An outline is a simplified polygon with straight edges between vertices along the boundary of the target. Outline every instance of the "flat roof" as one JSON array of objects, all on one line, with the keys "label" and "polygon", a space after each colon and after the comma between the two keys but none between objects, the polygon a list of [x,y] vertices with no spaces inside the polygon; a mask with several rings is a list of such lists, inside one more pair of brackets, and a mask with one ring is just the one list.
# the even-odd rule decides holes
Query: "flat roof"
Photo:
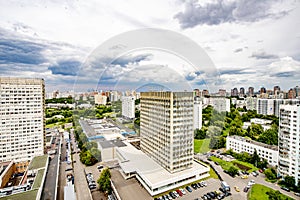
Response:
[{"label": "flat roof", "polygon": [[234,135],[232,136],[228,136],[228,138],[232,138],[237,140],[245,142],[259,146],[265,148],[276,151],[278,151],[278,146],[274,145],[270,145],[259,142],[249,139],[246,138],[241,136]]},{"label": "flat roof", "polygon": [[185,179],[187,177],[199,174],[205,172],[209,171],[209,167],[201,164],[194,161],[193,162],[192,168],[181,171],[175,173],[171,173],[157,163],[147,155],[141,151],[137,149],[127,142],[123,142],[128,146],[119,148],[118,147],[117,151],[124,159],[124,161],[119,163],[122,169],[125,173],[132,173],[136,172],[147,184],[153,188],[161,187],[162,186],[170,184],[168,183],[173,183],[179,180]]},{"label": "flat roof", "polygon": [[99,145],[104,149],[106,148],[121,147],[125,147],[126,145],[125,143],[118,139],[114,140],[106,140],[98,141]]}]

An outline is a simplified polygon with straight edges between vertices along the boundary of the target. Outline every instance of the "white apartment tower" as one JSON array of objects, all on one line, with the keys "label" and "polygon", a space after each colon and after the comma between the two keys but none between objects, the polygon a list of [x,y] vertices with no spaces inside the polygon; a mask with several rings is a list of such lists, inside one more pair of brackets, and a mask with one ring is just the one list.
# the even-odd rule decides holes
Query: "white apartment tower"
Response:
[{"label": "white apartment tower", "polygon": [[123,96],[122,99],[122,116],[129,119],[134,119],[135,117],[135,98],[132,96]]},{"label": "white apartment tower", "polygon": [[45,95],[44,92],[44,79],[35,79],[13,78],[0,77],[0,152],[0,162],[10,161],[12,160],[16,162],[21,161],[26,161],[31,160],[34,156],[44,155],[45,139],[44,108]]},{"label": "white apartment tower", "polygon": [[192,167],[193,161],[193,103],[194,99],[192,92],[142,92],[140,101],[141,109],[140,127],[141,145],[141,150],[144,152],[159,164],[171,173],[181,171]]},{"label": "white apartment tower", "polygon": [[202,102],[200,98],[201,97],[195,97],[194,102],[194,129],[201,129],[202,127]]},{"label": "white apartment tower", "polygon": [[279,131],[278,135],[279,141],[279,165],[278,169],[280,174],[283,176],[289,175],[295,177],[296,185],[299,183],[300,179],[300,105],[280,105],[280,113],[279,120],[280,118],[279,127]]}]

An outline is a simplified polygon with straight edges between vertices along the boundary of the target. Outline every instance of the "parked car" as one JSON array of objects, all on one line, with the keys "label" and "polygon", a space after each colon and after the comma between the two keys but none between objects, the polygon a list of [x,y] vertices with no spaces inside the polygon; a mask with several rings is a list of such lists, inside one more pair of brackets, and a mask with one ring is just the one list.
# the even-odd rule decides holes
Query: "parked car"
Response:
[{"label": "parked car", "polygon": [[300,197],[300,193],[296,193],[296,192],[293,194]]},{"label": "parked car", "polygon": [[248,175],[242,175],[241,178],[243,179],[247,179],[248,177]]},{"label": "parked car", "polygon": [[238,192],[240,192],[240,190],[238,186],[235,186],[234,189]]},{"label": "parked car", "polygon": [[189,192],[192,192],[192,189],[188,186],[186,186],[186,190]]},{"label": "parked car", "polygon": [[180,195],[178,196],[183,196],[182,192],[178,189],[175,191]]},{"label": "parked car", "polygon": [[247,193],[250,187],[246,186],[243,191]]},{"label": "parked car", "polygon": [[248,186],[251,186],[255,184],[255,182],[256,181],[252,180],[248,182]]},{"label": "parked car", "polygon": [[289,192],[290,192],[290,189],[286,187],[281,187],[281,189],[286,191]]},{"label": "parked car", "polygon": [[186,191],[182,188],[178,189],[181,191],[184,196],[186,193]]}]

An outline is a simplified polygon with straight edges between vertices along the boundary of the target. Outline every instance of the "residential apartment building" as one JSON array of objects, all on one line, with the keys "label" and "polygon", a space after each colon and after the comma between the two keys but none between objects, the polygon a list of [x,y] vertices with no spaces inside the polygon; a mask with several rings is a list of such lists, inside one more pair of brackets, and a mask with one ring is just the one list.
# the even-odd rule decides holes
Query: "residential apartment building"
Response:
[{"label": "residential apartment building", "polygon": [[299,183],[300,179],[300,104],[296,105],[280,105],[280,113],[279,120],[280,118],[279,127],[279,131],[278,135],[279,141],[279,165],[278,170],[281,176],[285,176],[287,175],[295,177],[296,185]]},{"label": "residential apartment building", "polygon": [[45,124],[44,117],[45,115],[44,110],[45,106],[44,79],[34,79],[16,78],[0,77],[0,122],[0,162],[11,161],[20,162],[30,160],[34,157],[44,154],[45,144]]},{"label": "residential apartment building", "polygon": [[194,102],[194,129],[201,129],[202,127],[202,102],[200,98],[201,97],[195,97]]},{"label": "residential apartment building", "polygon": [[254,154],[255,148],[257,152],[260,157],[267,160],[269,164],[273,166],[277,166],[278,164],[278,147],[274,145],[269,145],[255,141],[247,139],[243,137],[239,136],[228,136],[226,139],[226,148],[227,150],[231,149],[235,152],[239,153],[246,152],[250,154]]},{"label": "residential apartment building", "polygon": [[122,116],[125,118],[130,119],[134,119],[135,117],[135,98],[132,96],[123,96],[122,99]]},{"label": "residential apartment building", "polygon": [[95,96],[94,94],[95,105],[106,105],[107,103],[107,96],[100,94],[96,94]]},{"label": "residential apartment building", "polygon": [[300,103],[300,99],[263,99],[259,98],[257,101],[257,112],[258,114],[269,115],[276,115],[278,118],[279,114],[279,106],[282,105],[295,105]]},{"label": "residential apartment building", "polygon": [[172,173],[184,170],[192,167],[193,161],[193,139],[194,135],[193,130],[193,108],[194,98],[192,92],[142,92],[140,101],[141,109],[140,127],[141,145],[141,150],[144,152],[160,165]]},{"label": "residential apartment building", "polygon": [[204,104],[207,104],[213,106],[215,110],[217,110],[219,112],[230,112],[230,99],[228,99],[224,97],[212,97],[208,98],[204,98]]}]

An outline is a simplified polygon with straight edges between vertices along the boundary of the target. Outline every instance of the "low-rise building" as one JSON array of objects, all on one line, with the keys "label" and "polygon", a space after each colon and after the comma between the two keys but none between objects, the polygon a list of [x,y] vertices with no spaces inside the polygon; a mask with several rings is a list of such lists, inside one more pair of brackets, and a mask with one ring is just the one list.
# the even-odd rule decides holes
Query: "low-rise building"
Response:
[{"label": "low-rise building", "polygon": [[226,148],[227,150],[231,149],[235,152],[239,153],[246,152],[250,154],[253,154],[256,148],[256,150],[258,155],[262,158],[268,161],[269,164],[273,166],[277,166],[278,164],[278,146],[273,145],[269,145],[255,141],[239,136],[228,136],[226,139]]}]

